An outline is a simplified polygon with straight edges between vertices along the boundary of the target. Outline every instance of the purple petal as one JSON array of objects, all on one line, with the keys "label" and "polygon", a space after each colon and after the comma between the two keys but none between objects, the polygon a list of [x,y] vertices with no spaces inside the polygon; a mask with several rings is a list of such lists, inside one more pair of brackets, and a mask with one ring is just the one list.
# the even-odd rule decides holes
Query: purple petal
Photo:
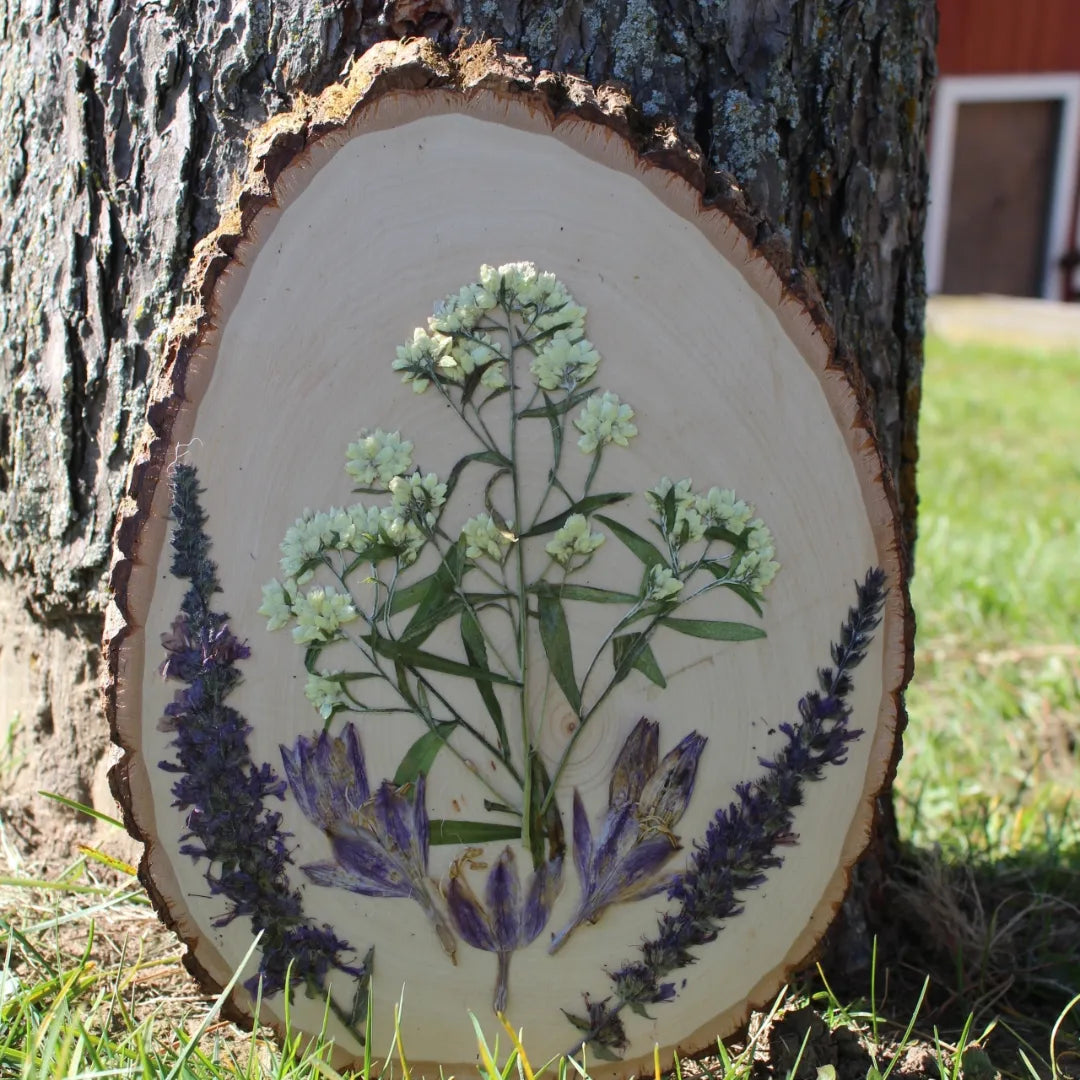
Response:
[{"label": "purple petal", "polygon": [[609,790],[609,806],[612,810],[625,803],[636,803],[648,778],[656,769],[658,757],[658,723],[642,717],[626,739],[613,767]]},{"label": "purple petal", "polygon": [[707,739],[696,732],[692,732],[665,756],[642,790],[638,806],[638,816],[645,829],[650,827],[670,830],[683,816],[692,795],[700,756]]},{"label": "purple petal", "polygon": [[579,793],[575,788],[573,803],[573,833],[574,859],[582,891],[587,892],[589,887],[590,871],[593,855],[591,830],[587,814]]},{"label": "purple petal", "polygon": [[303,736],[299,736],[292,751],[283,745],[280,746],[284,771],[295,798],[304,816],[314,824],[321,828],[326,828],[329,823],[323,820],[319,812],[317,792],[312,785],[311,771],[309,767],[309,740]]},{"label": "purple petal", "polygon": [[637,838],[639,828],[634,805],[627,803],[618,808],[608,811],[605,816],[600,834],[595,848],[590,875],[590,885],[595,887],[597,881],[609,873],[618,862],[621,856]]},{"label": "purple petal", "polygon": [[317,885],[333,888],[338,888],[370,897],[400,897],[412,895],[386,881],[355,873],[338,863],[328,861],[303,865],[301,868],[310,881]]},{"label": "purple petal", "polygon": [[486,897],[489,921],[499,950],[511,950],[517,947],[520,927],[519,909],[521,901],[520,884],[513,851],[508,845],[499,857],[487,880]]},{"label": "purple petal", "polygon": [[343,733],[346,746],[346,754],[348,766],[356,786],[354,797],[357,806],[365,803],[371,798],[364,757],[360,747],[358,735],[354,724],[350,722],[345,727]]},{"label": "purple petal", "polygon": [[491,952],[497,951],[496,943],[486,916],[470,886],[459,871],[451,877],[446,889],[447,906],[452,920],[460,936],[472,947]]},{"label": "purple petal", "polygon": [[396,849],[406,855],[412,852],[414,846],[411,824],[411,810],[408,801],[399,788],[388,781],[384,781],[376,793],[374,802],[377,831]]},{"label": "purple petal", "polygon": [[533,875],[521,914],[520,931],[518,947],[523,947],[529,944],[539,936],[548,922],[554,902],[561,890],[563,877],[563,856],[560,855],[542,865]]},{"label": "purple petal", "polygon": [[666,835],[654,834],[634,846],[630,851],[599,884],[590,907],[592,911],[590,918],[594,918],[602,909],[612,903],[628,899],[640,891],[638,886],[659,872],[677,849]]},{"label": "purple petal", "polygon": [[394,896],[408,898],[416,896],[415,886],[402,862],[382,847],[375,836],[363,828],[332,836],[332,848],[337,861],[359,885],[349,887],[351,891],[373,896]]}]

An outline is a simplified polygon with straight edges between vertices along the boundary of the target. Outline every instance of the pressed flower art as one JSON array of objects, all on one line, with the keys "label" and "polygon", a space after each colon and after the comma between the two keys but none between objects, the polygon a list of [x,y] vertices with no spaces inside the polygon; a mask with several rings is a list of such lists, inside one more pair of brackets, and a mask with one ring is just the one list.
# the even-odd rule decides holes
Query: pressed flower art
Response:
[{"label": "pressed flower art", "polygon": [[486,1033],[523,1027],[531,1055],[586,1054],[590,1075],[641,1072],[655,1045],[698,1049],[729,1032],[764,986],[802,960],[837,905],[891,758],[905,644],[902,553],[889,486],[864,403],[806,282],[756,249],[744,209],[725,216],[722,184],[703,202],[674,136],[644,143],[611,92],[509,66],[434,56],[429,43],[383,43],[343,82],[266,129],[249,146],[258,168],[216,236],[199,244],[190,308],[167,343],[118,527],[108,648],[110,718],[126,753],[114,776],[131,826],[149,841],[142,879],[186,943],[202,988],[217,992],[237,973],[226,1008],[310,1036],[325,1028],[345,1069],[391,1044],[401,999],[400,1037],[418,1074],[467,1073],[474,1055],[468,1012]]},{"label": "pressed flower art", "polygon": [[[416,394],[438,394],[475,445],[441,473],[423,467],[413,437],[388,425],[364,428],[345,447],[343,467],[359,501],[301,513],[280,539],[280,577],[263,584],[259,610],[268,631],[291,637],[304,690],[289,706],[309,718],[279,750],[279,762],[255,765],[247,755],[248,723],[224,704],[252,650],[209,605],[218,586],[192,466],[178,466],[174,475],[174,574],[191,582],[180,614],[164,640],[163,674],[188,684],[165,712],[180,758],[161,767],[182,774],[174,788],[179,806],[190,806],[191,857],[210,861],[205,880],[229,901],[225,919],[247,914],[267,936],[259,969],[264,995],[298,985],[330,995],[335,1012],[354,1021],[363,1011],[334,1004],[332,969],[355,981],[354,996],[371,984],[375,949],[360,964],[339,930],[305,919],[302,899],[334,893],[414,905],[430,929],[431,950],[452,968],[463,948],[493,956],[491,1007],[500,1014],[513,1003],[512,956],[535,945],[555,961],[570,940],[589,933],[615,906],[667,911],[635,960],[609,971],[612,993],[565,1015],[598,1054],[618,1053],[626,1043],[622,1014],[674,1001],[679,990],[667,976],[688,965],[781,859],[804,784],[845,759],[846,746],[861,733],[848,728],[850,671],[864,656],[883,598],[880,572],[869,573],[818,690],[802,699],[797,724],[779,723],[788,745],[718,810],[704,838],[681,835],[710,748],[707,735],[644,715],[623,727],[601,814],[590,811],[580,789],[564,781],[579,745],[623,683],[663,692],[677,672],[665,671],[653,643],[679,635],[733,649],[766,638],[766,594],[779,570],[772,531],[735,490],[662,476],[638,493],[604,487],[606,456],[624,452],[639,434],[634,407],[598,384],[608,365],[585,333],[586,311],[555,276],[524,262],[482,267],[477,280],[444,298],[389,364]],[[472,775],[482,817],[431,818],[427,791],[447,759]],[[387,722],[412,728],[408,750],[384,776],[370,777],[363,733]],[[321,855],[296,849],[267,801],[289,801],[324,840]],[[558,755],[541,752],[544,706],[554,695],[570,710],[571,730]],[[547,440],[546,481],[529,486],[523,455],[529,428]],[[713,617],[708,605],[723,594],[745,609],[752,622]],[[216,746],[230,730],[236,746],[220,765],[205,754],[210,721]],[[580,640],[577,611],[601,612],[603,629]],[[621,549],[622,578],[603,574],[603,562]],[[452,860],[433,867],[432,847],[448,847]],[[564,891],[568,899],[558,923],[551,918]]]}]

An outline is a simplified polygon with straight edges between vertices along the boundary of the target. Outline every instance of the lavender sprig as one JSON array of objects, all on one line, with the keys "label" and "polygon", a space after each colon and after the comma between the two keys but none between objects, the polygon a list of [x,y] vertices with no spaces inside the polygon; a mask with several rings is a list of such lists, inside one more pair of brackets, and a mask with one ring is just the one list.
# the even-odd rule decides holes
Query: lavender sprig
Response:
[{"label": "lavender sprig", "polygon": [[[226,911],[214,923],[222,927],[238,917],[250,918],[254,930],[263,932],[259,973],[244,984],[254,994],[260,977],[267,996],[301,984],[309,994],[325,996],[327,976],[332,968],[354,976],[363,988],[371,974],[371,952],[359,966],[346,963],[342,955],[354,950],[327,925],[317,926],[304,916],[300,891],[290,888],[288,866],[292,863],[279,813],[266,807],[266,800],[283,798],[287,786],[268,764],[254,765],[246,744],[251,725],[224,701],[242,678],[237,662],[248,658],[251,650],[230,632],[227,615],[211,610],[212,595],[221,591],[215,563],[209,558],[210,543],[195,466],[180,464],[172,470],[173,553],[171,573],[190,583],[171,631],[161,636],[166,655],[161,674],[187,685],[177,690],[158,726],[175,734],[176,761],[159,761],[160,769],[179,775],[172,787],[176,807],[188,811],[182,854],[208,862],[204,875],[212,895],[224,898]],[[355,1017],[341,1017],[355,1029]]]},{"label": "lavender sprig", "polygon": [[626,1007],[643,1014],[646,1006],[672,1000],[677,993],[674,983],[662,981],[667,975],[694,962],[692,949],[715,940],[725,920],[743,911],[740,895],[763,884],[769,871],[783,864],[777,848],[799,841],[792,831],[795,809],[802,803],[804,782],[821,780],[825,766],[845,763],[849,744],[864,733],[848,727],[851,711],[847,698],[853,688],[851,672],[865,657],[880,618],[886,592],[884,570],[872,568],[857,589],[857,600],[830,651],[834,665],[818,671],[818,686],[798,702],[799,722],[779,726],[787,744],[771,759],[760,759],[765,772],[756,780],[736,786],[737,800],[718,810],[691,857],[687,871],[675,880],[667,897],[679,904],[677,911],[660,916],[656,935],[641,945],[641,959],[627,963],[611,974],[614,995],[599,1002],[585,994],[586,1016],[563,1012],[583,1034],[573,1052],[588,1043],[607,1056],[626,1047],[626,1035],[619,1013]]}]

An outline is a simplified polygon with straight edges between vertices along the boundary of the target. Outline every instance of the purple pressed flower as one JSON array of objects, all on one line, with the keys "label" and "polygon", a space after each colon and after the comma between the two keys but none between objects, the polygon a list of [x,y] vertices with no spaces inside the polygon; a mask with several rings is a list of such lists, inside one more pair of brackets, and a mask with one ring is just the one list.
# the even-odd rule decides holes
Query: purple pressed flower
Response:
[{"label": "purple pressed flower", "polygon": [[595,841],[580,793],[574,792],[573,815],[574,860],[581,886],[581,899],[576,915],[552,940],[549,951],[555,953],[582,922],[595,922],[610,904],[640,899],[668,889],[673,881],[660,872],[681,845],[673,830],[685,812],[693,792],[697,768],[706,739],[695,731],[688,735],[658,763],[658,723],[642,718],[626,739],[614,765],[609,791],[609,807]]},{"label": "purple pressed flower", "polygon": [[371,796],[363,756],[354,724],[348,723],[342,736],[334,737],[323,731],[313,738],[299,736],[293,749],[280,747],[286,777],[303,814],[329,837],[334,859],[300,867],[314,884],[339,888],[370,897],[412,899],[420,905],[431,922],[445,951],[453,959],[457,950],[454,935],[433,899],[428,884],[429,822],[425,802],[425,778],[421,774],[415,785],[397,786],[385,780]]},{"label": "purple pressed flower", "polygon": [[461,938],[474,948],[496,953],[498,958],[497,977],[492,1006],[497,1014],[504,1012],[506,1007],[510,958],[513,952],[528,945],[538,937],[546,925],[553,905],[562,885],[563,857],[558,855],[540,866],[532,875],[523,901],[520,881],[513,852],[508,846],[499,857],[488,876],[485,893],[486,906],[480,902],[466,880],[460,863],[454,866],[445,891],[449,912]]}]

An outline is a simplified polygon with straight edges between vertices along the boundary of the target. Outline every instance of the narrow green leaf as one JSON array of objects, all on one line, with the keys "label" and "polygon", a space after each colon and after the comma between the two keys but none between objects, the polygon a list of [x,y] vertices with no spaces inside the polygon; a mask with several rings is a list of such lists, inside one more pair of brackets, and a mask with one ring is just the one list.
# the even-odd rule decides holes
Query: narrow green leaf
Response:
[{"label": "narrow green leaf", "polygon": [[[473,611],[467,607],[462,608],[460,625],[461,637],[468,661],[473,666],[484,671],[490,671],[486,644],[481,626]],[[499,700],[489,680],[477,680],[476,685],[482,699],[496,729],[500,746],[504,751],[508,749],[508,743],[504,717]]]},{"label": "narrow green leaf", "polygon": [[711,540],[720,540],[731,544],[737,547],[745,547],[745,534],[736,534],[720,526],[713,525],[706,528],[705,537]]},{"label": "narrow green leaf", "polygon": [[521,835],[521,827],[496,823],[445,819],[430,819],[429,824],[429,841],[432,846],[452,844],[481,844],[485,842],[518,839]]},{"label": "narrow green leaf", "polygon": [[437,626],[461,610],[464,601],[457,594],[462,575],[464,559],[464,542],[460,540],[447,550],[440,566],[431,577],[429,588],[419,603],[415,612],[401,635],[401,642],[416,645],[421,644]]},{"label": "narrow green leaf", "polygon": [[393,783],[398,786],[414,782],[421,773],[425,774],[429,773],[436,756],[446,743],[449,736],[456,726],[456,722],[448,721],[439,724],[426,732],[412,744],[401,761],[393,777]]},{"label": "narrow green leaf", "polygon": [[395,614],[407,610],[417,605],[427,593],[436,577],[437,572],[428,575],[408,586],[395,591],[391,606],[390,613]]},{"label": "narrow green leaf", "polygon": [[568,584],[557,585],[544,581],[539,581],[527,590],[534,593],[546,593],[557,596],[563,600],[576,600],[597,603],[635,604],[639,599],[638,595],[610,590],[597,587]]},{"label": "narrow green leaf", "polygon": [[564,511],[557,515],[537,524],[523,534],[523,539],[553,532],[562,527],[570,516],[576,514],[588,515],[597,509],[623,500],[629,497],[632,493],[628,492],[613,492],[593,495],[577,501]]},{"label": "narrow green leaf", "polygon": [[564,414],[589,397],[595,392],[593,388],[583,389],[557,402],[552,402],[546,393],[544,394],[546,405],[531,408],[518,413],[518,419],[541,418],[556,418]]},{"label": "narrow green leaf", "polygon": [[765,630],[743,623],[715,620],[667,618],[660,618],[660,624],[683,634],[694,637],[722,641],[742,641],[760,639],[766,637]]},{"label": "narrow green leaf", "polygon": [[606,525],[619,540],[647,567],[667,565],[667,560],[653,544],[625,526],[618,522],[603,515],[597,515],[597,520]]},{"label": "narrow green leaf", "polygon": [[741,598],[760,616],[763,614],[763,609],[760,601],[760,597],[744,584],[738,583],[732,583],[724,586]]},{"label": "narrow green leaf", "polygon": [[621,681],[632,670],[637,670],[643,674],[653,683],[662,688],[667,688],[666,680],[653,653],[646,637],[643,633],[628,635],[622,635],[615,638],[612,643],[616,673],[614,681]]},{"label": "narrow green leaf", "polygon": [[470,464],[476,462],[490,464],[502,467],[510,467],[512,463],[501,454],[493,451],[481,451],[464,456],[454,465],[446,479],[447,488],[445,498],[449,499],[459,480],[465,468]]},{"label": "narrow green leaf", "polygon": [[378,653],[408,667],[425,669],[466,678],[516,686],[520,685],[517,681],[496,673],[478,668],[415,648],[402,642],[388,639],[372,633],[363,639]]},{"label": "narrow green leaf", "polygon": [[580,713],[580,692],[575,679],[569,628],[561,602],[556,595],[540,593],[538,597],[540,636],[552,673],[575,713]]}]

